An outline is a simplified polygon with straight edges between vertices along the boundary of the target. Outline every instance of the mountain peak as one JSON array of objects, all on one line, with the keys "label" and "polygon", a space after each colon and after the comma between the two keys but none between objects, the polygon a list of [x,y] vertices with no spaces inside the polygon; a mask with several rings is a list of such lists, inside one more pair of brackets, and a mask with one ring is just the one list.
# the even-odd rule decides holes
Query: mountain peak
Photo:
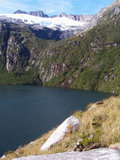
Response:
[{"label": "mountain peak", "polygon": [[39,17],[49,17],[46,13],[45,15],[43,11],[33,11],[27,12],[19,10],[18,10],[13,13],[15,14],[26,14]]},{"label": "mountain peak", "polygon": [[27,14],[27,12],[20,10],[18,10],[13,13],[15,14]]}]

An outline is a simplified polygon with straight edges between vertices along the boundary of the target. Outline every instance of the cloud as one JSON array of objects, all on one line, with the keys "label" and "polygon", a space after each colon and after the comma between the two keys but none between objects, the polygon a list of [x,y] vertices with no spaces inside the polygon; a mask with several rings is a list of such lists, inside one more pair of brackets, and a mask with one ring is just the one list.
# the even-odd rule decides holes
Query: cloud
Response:
[{"label": "cloud", "polygon": [[37,2],[40,7],[40,9],[44,11],[48,14],[58,14],[62,12],[70,12],[73,8],[73,6],[71,2],[69,1],[71,0],[59,0],[61,1],[55,0],[50,0],[52,1],[48,0],[44,0],[44,4],[42,1],[41,3],[41,0],[37,0]]},{"label": "cloud", "polygon": [[19,0],[21,1],[15,0],[0,0],[0,12],[11,13],[19,9],[21,10],[30,11],[37,10],[41,10],[48,14],[57,14],[63,12],[70,12],[72,10],[73,6],[71,2],[71,0],[59,0],[61,1],[55,0],[43,0],[45,1],[41,0]]},{"label": "cloud", "polygon": [[19,2],[16,0],[10,0],[12,1],[8,0],[1,0],[3,1],[0,0],[0,14],[1,12],[6,13],[11,13],[17,10],[17,9],[21,9],[25,8],[23,9],[28,10],[29,8],[30,7],[26,4]]},{"label": "cloud", "polygon": [[93,14],[99,10],[101,8],[105,6],[106,6],[114,1],[114,0],[94,0],[59,0],[24,0],[0,0],[0,13],[12,13],[17,10],[19,9],[21,10],[28,11],[41,10],[45,13],[50,15],[59,14],[63,12],[67,13],[68,14],[72,13],[75,14]]}]

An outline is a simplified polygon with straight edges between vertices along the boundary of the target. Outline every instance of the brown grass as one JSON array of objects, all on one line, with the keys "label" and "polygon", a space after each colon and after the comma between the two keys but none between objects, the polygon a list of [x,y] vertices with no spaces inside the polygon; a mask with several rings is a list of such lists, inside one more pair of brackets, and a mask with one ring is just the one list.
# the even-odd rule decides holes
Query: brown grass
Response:
[{"label": "brown grass", "polygon": [[42,145],[52,133],[55,129],[42,136],[42,137],[36,140],[32,143],[24,146],[11,153],[8,153],[5,159],[3,160],[11,160],[16,157],[21,157],[31,155],[48,154],[62,152],[67,151],[71,151],[79,139],[84,137],[88,137],[93,134],[93,139],[94,141],[99,143],[103,146],[107,147],[111,144],[118,143],[120,143],[120,97],[112,97],[103,101],[105,102],[103,104],[97,105],[97,107],[91,110],[88,110],[84,112],[80,111],[78,111],[73,115],[76,117],[80,120],[81,124],[79,130],[73,133],[72,132],[66,135],[62,141],[57,144],[47,151],[42,152],[41,150],[40,152],[40,148]]}]

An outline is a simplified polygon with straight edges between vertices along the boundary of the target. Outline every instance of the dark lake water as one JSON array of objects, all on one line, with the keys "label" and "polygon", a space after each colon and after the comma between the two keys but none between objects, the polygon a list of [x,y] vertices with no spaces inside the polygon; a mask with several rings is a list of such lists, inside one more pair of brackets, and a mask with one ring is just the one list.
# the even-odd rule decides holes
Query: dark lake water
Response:
[{"label": "dark lake water", "polygon": [[74,112],[77,110],[85,110],[85,106],[89,103],[104,99],[110,96],[110,94],[106,93],[87,91],[75,90],[71,89],[49,88],[37,86],[0,86],[0,157],[5,152],[9,150],[14,150],[19,146],[28,143],[33,140],[37,138],[42,134],[46,132],[54,127],[59,124]]}]

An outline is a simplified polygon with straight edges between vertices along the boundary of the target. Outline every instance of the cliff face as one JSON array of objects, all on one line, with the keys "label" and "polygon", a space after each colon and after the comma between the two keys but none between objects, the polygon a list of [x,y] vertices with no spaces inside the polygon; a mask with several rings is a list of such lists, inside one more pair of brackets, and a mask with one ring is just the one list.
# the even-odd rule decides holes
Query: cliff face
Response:
[{"label": "cliff face", "polygon": [[26,40],[24,34],[23,32],[22,34],[22,30],[19,32],[20,29],[18,29],[12,28],[10,24],[5,22],[2,22],[1,20],[0,24],[1,28],[0,29],[1,39],[0,37],[1,42],[1,46],[0,50],[2,62],[5,65],[8,72],[15,70],[18,66],[21,68],[25,67],[28,63],[28,61],[30,57],[30,53],[28,49],[24,46]]},{"label": "cliff face", "polygon": [[27,66],[28,64],[29,59],[30,57],[30,53],[29,49],[24,46],[25,40],[24,36],[21,34],[14,33],[12,34],[11,34],[9,38],[7,43],[6,58],[6,68],[8,72],[12,71],[16,69],[18,67],[22,68]]},{"label": "cliff face", "polygon": [[0,37],[1,35],[0,41],[0,45],[1,43],[0,48],[0,53],[3,65],[4,64],[6,63],[6,53],[7,43],[9,36],[10,32],[9,31],[9,24],[2,22],[0,22]]},{"label": "cliff face", "polygon": [[[34,69],[37,74],[35,77],[41,81],[42,81],[43,85],[76,88],[84,89],[89,90],[98,90],[112,92],[116,93],[120,93],[120,81],[119,83],[120,75],[119,59],[120,43],[120,23],[119,19],[120,17],[120,13],[114,8],[119,8],[119,3],[118,3],[107,10],[105,12],[100,19],[102,22],[97,25],[89,31],[82,33],[78,36],[71,37],[68,39],[57,41],[50,40],[53,36],[55,40],[57,35],[62,36],[61,33],[56,33],[56,31],[53,32],[45,28],[47,30],[46,35],[39,27],[35,26],[31,26],[23,24],[19,25],[20,24],[9,23],[5,21],[0,21],[0,51],[1,57],[0,66],[4,65],[4,67],[0,69],[2,73],[5,68],[9,73],[19,72],[20,69],[25,74],[30,71]],[[40,39],[45,38],[46,40]],[[3,77],[1,73],[2,79]],[[105,14],[110,13],[112,14]],[[107,19],[107,21],[104,20]]]},{"label": "cliff face", "polygon": [[15,14],[27,14],[40,17],[49,17],[49,16],[45,14],[41,11],[35,11],[27,12],[19,10],[18,10],[13,13]]},{"label": "cliff face", "polygon": [[72,14],[68,15],[64,13],[62,13],[56,16],[53,17],[66,17],[70,19],[72,19],[78,21],[87,22],[88,20],[88,22],[95,16],[93,15],[76,15]]}]

